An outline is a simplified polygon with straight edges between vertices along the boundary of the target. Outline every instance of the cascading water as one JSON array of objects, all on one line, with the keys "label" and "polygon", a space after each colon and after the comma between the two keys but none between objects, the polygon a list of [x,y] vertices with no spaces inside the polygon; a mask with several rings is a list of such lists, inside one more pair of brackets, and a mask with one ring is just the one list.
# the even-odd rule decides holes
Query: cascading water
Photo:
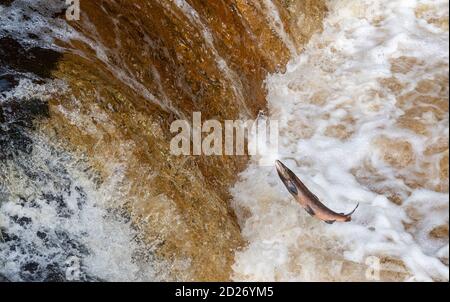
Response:
[{"label": "cascading water", "polygon": [[325,20],[323,32],[313,37],[303,53],[291,60],[285,73],[273,74],[267,80],[270,119],[280,121],[280,153],[267,155],[285,161],[326,204],[339,212],[349,212],[357,202],[362,203],[351,223],[327,225],[308,216],[291,197],[281,184],[274,168],[259,167],[257,160],[241,175],[241,180],[233,187],[234,204],[248,247],[237,253],[234,268],[234,280],[286,281],[329,280],[368,280],[367,273],[378,260],[380,276],[368,275],[383,280],[448,280],[448,206],[448,122],[448,60],[448,1],[328,1],[329,13]]},{"label": "cascading water", "polygon": [[295,47],[299,47],[320,27],[324,12],[322,0],[319,7],[309,4],[300,10],[310,25],[303,30],[301,40],[289,35],[289,25],[296,20],[288,10],[288,4],[275,1],[219,1],[177,0],[125,1],[119,0],[79,1],[79,18],[68,18],[66,0],[2,0],[0,7],[0,280],[21,281],[44,281],[79,280],[86,281],[229,280],[235,250],[244,244],[233,212],[228,203],[230,196],[228,189],[248,159],[200,156],[178,157],[170,154],[170,125],[173,120],[192,116],[193,111],[201,111],[204,118],[233,119],[255,115],[265,105],[265,92],[261,84],[267,73],[282,69]]},{"label": "cascading water", "polygon": [[62,94],[70,89],[64,81],[52,78],[51,69],[61,55],[63,49],[55,45],[54,41],[59,38],[67,40],[74,38],[75,32],[61,20],[53,19],[54,15],[64,10],[62,1],[16,1],[2,8],[0,19],[1,68],[0,73],[3,83],[0,99],[0,151],[0,274],[11,281],[57,281],[72,280],[91,281],[100,280],[119,281],[164,279],[164,273],[155,269],[160,262],[152,261],[153,248],[138,241],[139,234],[131,225],[129,215],[121,210],[123,197],[127,190],[124,181],[124,166],[111,164],[111,177],[104,180],[95,172],[83,156],[72,154],[63,146],[37,130],[34,119],[50,118],[48,102],[52,96]]},{"label": "cascading water", "polygon": [[[382,263],[381,280],[448,280],[448,1],[318,1],[239,0],[215,1],[187,0],[81,0],[80,20],[66,20],[64,0],[0,0],[0,281],[80,281],[241,280],[366,280],[367,260],[375,256]],[[171,156],[169,148],[171,122],[201,110],[204,119],[232,120],[250,117],[267,108],[269,118],[280,121],[280,152],[263,158],[264,162],[282,158],[329,207],[344,212],[361,203],[352,223],[328,226],[307,216],[288,195],[272,168],[257,166],[261,158],[254,158],[235,184],[238,173],[246,167],[248,157]]]}]

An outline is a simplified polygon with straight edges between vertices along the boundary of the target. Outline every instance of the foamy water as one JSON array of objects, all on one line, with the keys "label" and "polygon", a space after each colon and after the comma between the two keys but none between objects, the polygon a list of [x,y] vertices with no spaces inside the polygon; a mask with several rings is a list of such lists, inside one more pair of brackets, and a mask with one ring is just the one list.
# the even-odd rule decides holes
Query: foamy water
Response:
[{"label": "foamy water", "polygon": [[372,263],[380,263],[380,280],[399,280],[424,281],[449,279],[448,256],[448,220],[449,212],[448,177],[448,25],[448,1],[339,1],[328,2],[330,11],[324,23],[324,31],[313,38],[303,54],[291,60],[286,73],[270,75],[267,80],[270,119],[280,121],[280,153],[268,156],[282,159],[324,203],[337,212],[349,212],[359,201],[360,205],[351,223],[328,225],[309,216],[292,198],[279,180],[275,168],[260,167],[256,157],[232,190],[233,202],[248,246],[235,255],[234,280],[281,281],[370,280],[379,279],[369,271]]},{"label": "foamy water", "polygon": [[[153,257],[152,245],[141,242],[138,232],[132,224],[128,212],[122,209],[128,188],[125,177],[126,163],[110,162],[107,168],[110,177],[103,179],[92,170],[86,158],[70,152],[56,142],[37,132],[33,133],[20,125],[31,123],[32,116],[25,115],[21,121],[21,112],[10,112],[12,118],[1,125],[11,150],[0,150],[0,276],[12,281],[94,281],[98,280],[115,281],[158,281],[166,278],[165,269],[167,265]],[[61,13],[66,7],[63,0],[43,1],[16,0],[11,6],[0,6],[0,38],[12,37],[25,48],[40,47],[63,51],[54,43],[55,39],[67,41],[76,38],[84,39],[68,26],[63,19],[54,18],[55,13]],[[6,72],[15,76],[19,83],[12,89],[0,82],[0,103],[21,102],[28,104],[23,106],[35,106],[64,93],[70,93],[70,88],[61,80],[41,79],[33,73],[18,72],[1,66],[0,73]],[[65,113],[70,116],[72,122],[82,125],[84,121],[73,112]],[[7,156],[12,152],[15,156]]]},{"label": "foamy water", "polygon": [[[270,119],[280,120],[280,153],[255,159],[232,190],[235,208],[248,246],[236,254],[233,279],[257,281],[286,280],[367,280],[366,271],[374,256],[381,260],[381,280],[448,280],[448,172],[443,167],[448,160],[448,1],[337,1],[329,1],[330,14],[325,22],[324,32],[315,36],[304,53],[291,61],[285,74],[271,75],[267,80]],[[37,132],[23,137],[31,152],[0,163],[0,275],[14,281],[32,281],[68,279],[120,281],[165,280],[173,267],[156,259],[151,244],[143,244],[138,231],[123,206],[130,185],[125,175],[127,154],[123,154],[123,162],[107,162],[108,177],[103,179],[89,168],[88,159],[68,152],[64,147]],[[64,0],[16,0],[10,7],[0,6],[0,38],[11,36],[26,48],[37,46],[87,56],[80,51],[58,47],[54,40],[64,41],[69,48],[72,40],[82,41],[91,47],[98,59],[120,80],[146,99],[168,111],[177,112],[160,84],[160,97],[155,96],[121,64],[119,54],[103,45],[94,25],[88,36],[71,28],[65,21],[54,16],[64,11]],[[308,216],[286,191],[272,167],[259,167],[258,162],[273,162],[277,157],[289,165],[326,204],[338,212],[347,212],[360,202],[352,223],[327,225]],[[37,76],[0,68],[0,73],[8,72],[21,79],[15,88],[2,93],[0,102],[37,99],[44,101],[71,90],[63,82],[54,80],[36,81]],[[185,1],[180,0],[171,5],[164,1],[162,5],[176,16],[185,16],[198,29],[226,80],[233,85],[235,97],[243,104],[242,83],[218,52],[212,34],[195,10]],[[294,56],[298,52],[286,31],[273,1],[263,0],[259,8],[272,28]],[[58,110],[72,123],[88,133],[95,130],[77,110],[68,112],[61,105]],[[0,82],[0,90],[7,89],[8,82]],[[154,77],[160,79],[157,69],[151,68]],[[82,22],[91,22],[82,11]]]},{"label": "foamy water", "polygon": [[[74,158],[68,154],[59,150],[43,137],[34,136],[32,154],[19,156],[16,162],[0,163],[1,172],[0,177],[0,227],[2,234],[0,241],[0,273],[12,281],[59,281],[63,280],[84,281],[104,280],[109,281],[136,281],[141,280],[152,281],[159,280],[163,273],[159,273],[152,255],[152,248],[141,244],[136,240],[138,233],[131,225],[129,217],[120,208],[126,188],[122,185],[124,167],[111,165],[111,177],[104,181],[91,171],[82,158]],[[138,256],[143,253],[147,256],[144,260]]]},{"label": "foamy water", "polygon": [[[109,176],[105,180],[89,166],[88,159],[76,154],[71,153],[62,146],[37,132],[33,133],[17,125],[23,122],[11,120],[11,124],[5,127],[8,135],[8,127],[12,127],[10,146],[3,150],[0,159],[0,275],[11,281],[94,281],[98,280],[115,281],[155,281],[167,278],[164,269],[168,266],[162,261],[156,260],[153,254],[154,250],[151,244],[144,244],[140,239],[140,234],[132,224],[130,214],[123,209],[129,186],[125,178],[126,163],[111,162],[105,167]],[[45,101],[59,86],[59,92],[64,91],[64,86],[52,80],[43,85],[32,84],[29,80],[22,80],[18,86],[1,97],[0,102],[12,102],[15,97],[29,106],[35,106],[36,96]],[[8,156],[12,151],[15,156]]]}]

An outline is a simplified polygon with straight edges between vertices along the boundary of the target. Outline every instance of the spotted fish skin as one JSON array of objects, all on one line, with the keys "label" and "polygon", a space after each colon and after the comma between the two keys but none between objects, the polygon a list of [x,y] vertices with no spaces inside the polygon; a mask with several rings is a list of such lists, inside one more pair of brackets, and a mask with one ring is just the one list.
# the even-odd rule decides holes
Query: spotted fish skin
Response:
[{"label": "spotted fish skin", "polygon": [[305,210],[309,214],[314,217],[323,221],[328,224],[333,224],[336,222],[350,222],[354,213],[359,206],[359,203],[354,210],[348,214],[337,213],[328,208],[320,201],[318,197],[311,192],[295,174],[280,161],[276,161],[276,166],[278,174],[283,183],[291,194]]}]

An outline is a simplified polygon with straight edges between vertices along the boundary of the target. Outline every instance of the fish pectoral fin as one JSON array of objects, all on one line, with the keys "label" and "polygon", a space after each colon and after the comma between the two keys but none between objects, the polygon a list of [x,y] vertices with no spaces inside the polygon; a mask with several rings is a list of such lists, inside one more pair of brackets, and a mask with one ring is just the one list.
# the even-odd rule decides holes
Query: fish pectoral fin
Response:
[{"label": "fish pectoral fin", "polygon": [[317,215],[315,213],[310,206],[306,206],[305,208],[306,212],[312,216],[313,216]]},{"label": "fish pectoral fin", "polygon": [[330,224],[330,225],[335,223],[337,221],[335,220],[327,220],[329,221],[325,221],[325,223]]}]

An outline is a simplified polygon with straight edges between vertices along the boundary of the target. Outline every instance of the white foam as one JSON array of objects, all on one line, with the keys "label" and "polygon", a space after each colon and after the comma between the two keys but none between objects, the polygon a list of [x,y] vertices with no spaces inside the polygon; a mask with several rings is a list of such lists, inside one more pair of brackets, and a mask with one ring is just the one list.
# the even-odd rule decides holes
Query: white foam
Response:
[{"label": "white foam", "polygon": [[[30,47],[37,46],[45,48],[60,49],[54,42],[57,39],[66,41],[70,38],[73,31],[67,24],[65,20],[52,17],[57,13],[59,13],[66,8],[65,1],[57,0],[15,0],[9,7],[3,7],[0,16],[0,38],[10,35],[20,42],[23,46]],[[37,38],[31,38],[30,34],[34,34]]]},{"label": "white foam", "polygon": [[59,80],[48,80],[41,84],[40,83],[36,83],[32,80],[28,78],[21,78],[17,86],[10,90],[3,92],[0,96],[0,103],[5,102],[9,100],[19,99],[26,99],[37,98],[44,101],[49,100],[52,96],[66,92],[68,88],[66,82]]},{"label": "white foam", "polygon": [[[430,112],[420,121],[426,121],[430,134],[423,136],[399,127],[397,121],[405,113],[399,106],[394,92],[381,85],[379,80],[392,77],[391,61],[402,56],[412,57],[425,61],[424,65],[412,66],[408,72],[394,75],[406,86],[404,91],[413,90],[419,81],[448,73],[448,31],[417,17],[415,11],[420,5],[429,4],[431,8],[429,13],[435,17],[448,17],[448,1],[328,1],[329,13],[325,21],[323,33],[314,36],[304,53],[292,59],[285,74],[273,74],[267,78],[268,98],[271,120],[280,120],[280,148],[278,158],[284,161],[324,203],[337,212],[349,212],[357,202],[362,203],[351,223],[327,225],[308,216],[292,198],[279,180],[275,170],[259,166],[259,158],[255,159],[232,190],[233,201],[248,247],[235,255],[234,280],[364,280],[365,261],[371,256],[401,260],[407,268],[396,279],[421,280],[449,280],[448,266],[440,260],[448,256],[448,239],[432,239],[428,234],[433,228],[448,223],[448,193],[433,192],[431,186],[440,182],[438,173],[422,163],[428,163],[436,169],[442,154],[427,156],[423,151],[438,137],[448,138],[448,111],[440,122]],[[385,150],[375,148],[373,141],[385,136],[395,141],[407,141],[411,146],[414,157],[406,167],[396,167],[383,160]],[[401,196],[403,203],[400,207],[375,191],[376,186],[390,187]],[[329,270],[335,260],[347,262],[354,268],[342,275]],[[420,187],[410,187],[405,181],[417,172],[426,173]],[[341,139],[327,135],[327,130],[334,130],[341,124],[349,134],[348,138]],[[421,215],[418,222],[413,221],[410,213],[411,207]],[[379,179],[367,169],[368,163],[385,179]],[[368,179],[368,183],[364,183],[355,176],[355,170]],[[413,229],[406,229],[407,224],[413,224]]]},{"label": "white foam", "polygon": [[[39,270],[48,271],[48,265],[57,265],[64,277],[70,276],[70,272],[79,268],[82,276],[109,281],[155,281],[163,279],[164,273],[158,265],[163,263],[152,259],[152,248],[136,241],[137,232],[126,219],[114,213],[122,204],[127,189],[124,176],[125,166],[118,164],[109,165],[111,177],[101,182],[96,175],[90,172],[83,159],[75,159],[66,153],[56,150],[47,138],[34,136],[33,153],[21,159],[21,164],[14,162],[0,163],[1,170],[0,177],[1,182],[0,193],[0,228],[10,236],[17,236],[18,240],[4,242],[0,241],[0,273],[13,281],[29,280],[23,267],[30,263],[38,263]],[[145,250],[147,260],[138,259],[137,254],[141,249]],[[21,224],[17,222],[17,218],[30,218],[30,223]],[[39,281],[39,275],[35,273],[30,280]],[[46,240],[39,237],[38,232],[46,233]],[[74,259],[79,263],[75,265],[69,263]],[[27,202],[22,204],[24,198]]]},{"label": "white foam", "polygon": [[[45,274],[54,270],[59,273],[70,272],[73,261],[79,261],[81,272],[91,278],[113,281],[156,281],[165,279],[168,265],[154,259],[152,247],[137,240],[138,233],[127,219],[117,214],[123,204],[128,188],[124,174],[126,161],[109,163],[109,177],[101,182],[84,161],[74,154],[65,153],[64,147],[36,133],[26,133],[24,129],[24,143],[31,143],[32,153],[17,155],[13,160],[0,161],[0,229],[11,238],[6,241],[0,235],[0,274],[13,281],[31,280],[36,281],[46,278]],[[75,31],[64,20],[53,17],[57,13],[61,13],[66,7],[64,0],[17,0],[9,7],[0,6],[0,38],[11,36],[25,48],[34,47],[50,48],[59,51],[63,51],[54,41],[61,40],[70,44],[70,40],[80,40],[91,46],[100,61],[105,63],[117,77],[148,100],[167,108],[167,104],[161,103],[137,80],[131,76],[129,72],[111,64],[108,59],[108,50],[100,43]],[[13,70],[6,71],[21,78],[16,86],[0,95],[0,102],[15,100],[37,99],[44,101],[64,93],[70,93],[68,85],[60,80],[37,81],[36,75],[19,73]],[[68,120],[92,134],[96,135],[91,119],[87,119],[77,111],[71,112],[58,107]],[[104,115],[93,106],[93,113],[99,119],[105,119]],[[127,141],[121,150],[127,150],[132,145]],[[45,240],[38,236],[38,231],[47,234]],[[185,263],[177,263],[180,269]]]}]

